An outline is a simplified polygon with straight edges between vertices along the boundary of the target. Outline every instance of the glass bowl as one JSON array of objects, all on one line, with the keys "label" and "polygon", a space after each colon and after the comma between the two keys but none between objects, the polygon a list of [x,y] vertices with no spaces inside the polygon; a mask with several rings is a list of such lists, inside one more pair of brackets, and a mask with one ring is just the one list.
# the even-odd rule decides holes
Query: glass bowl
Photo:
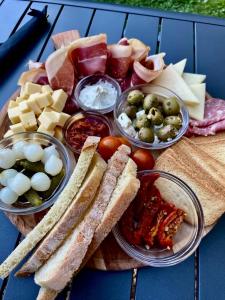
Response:
[{"label": "glass bowl", "polygon": [[[83,145],[81,141],[82,138],[83,140],[83,144],[88,135],[93,135],[98,136],[102,138],[109,135],[112,135],[113,131],[112,125],[109,119],[103,115],[102,114],[90,111],[82,111],[71,116],[67,121],[64,127],[63,126],[63,131],[64,139],[66,144],[74,153],[79,154]],[[74,136],[74,140],[79,142],[79,147],[75,147],[69,140],[69,138],[72,139],[69,136],[69,130],[74,123],[86,117],[90,118],[94,121],[95,120],[102,123],[107,127],[107,131],[104,135],[100,135],[99,133],[94,131],[91,127],[91,120],[88,121],[88,124],[90,124],[90,127],[88,129],[87,127],[79,129],[79,133],[80,137]],[[87,134],[84,132],[87,131]]]},{"label": "glass bowl", "polygon": [[[114,109],[114,117],[115,123],[118,129],[123,136],[127,137],[130,142],[134,145],[138,147],[153,150],[161,149],[166,148],[172,145],[178,141],[185,133],[188,127],[189,121],[189,115],[187,110],[182,100],[174,93],[170,90],[161,86],[154,85],[148,84],[141,84],[143,85],[138,85],[130,88],[123,92],[118,99],[116,105]],[[136,138],[131,137],[122,127],[118,121],[119,115],[124,112],[124,111],[127,106],[127,102],[126,100],[129,92],[136,89],[141,90],[144,94],[153,93],[159,96],[166,97],[176,97],[177,101],[180,106],[180,113],[182,117],[182,126],[179,131],[175,138],[169,141],[165,142],[159,142],[155,141],[152,143],[143,142]]]},{"label": "glass bowl", "polygon": [[33,142],[37,142],[44,147],[48,146],[55,145],[56,149],[58,152],[63,162],[63,166],[65,171],[65,175],[62,180],[59,186],[49,198],[42,204],[38,206],[26,207],[17,207],[10,205],[6,204],[0,200],[0,209],[3,211],[15,214],[22,215],[27,215],[36,213],[44,210],[51,206],[55,202],[67,183],[74,169],[75,165],[75,159],[73,153],[64,146],[60,141],[55,138],[43,133],[31,132],[24,132],[20,133],[14,134],[0,141],[0,149],[8,148],[12,148],[13,144],[19,141]]},{"label": "glass bowl", "polygon": [[[86,77],[79,81],[74,91],[75,99],[74,99],[83,110],[88,111],[92,111],[97,112],[103,114],[109,113],[109,112],[113,111],[114,107],[116,104],[116,102],[119,97],[121,93],[121,89],[119,83],[114,79],[107,75],[98,74],[94,74]],[[102,108],[95,108],[88,106],[87,106],[80,100],[79,96],[82,89],[87,86],[90,86],[96,83],[101,80],[109,83],[116,89],[117,96],[115,101],[112,105]]]},{"label": "glass bowl", "polygon": [[176,207],[185,211],[187,215],[184,220],[173,239],[173,245],[172,250],[156,248],[148,249],[144,247],[132,245],[126,241],[121,232],[119,223],[114,227],[113,232],[115,238],[120,246],[128,255],[146,265],[160,267],[172,266],[181,262],[190,256],[197,248],[202,238],[204,227],[204,220],[202,208],[195,194],[187,184],[177,177],[169,173],[157,170],[150,170],[146,171],[142,171],[138,172],[138,177],[148,174],[158,174],[159,176],[154,184],[159,190],[163,199],[171,203],[175,204]]}]

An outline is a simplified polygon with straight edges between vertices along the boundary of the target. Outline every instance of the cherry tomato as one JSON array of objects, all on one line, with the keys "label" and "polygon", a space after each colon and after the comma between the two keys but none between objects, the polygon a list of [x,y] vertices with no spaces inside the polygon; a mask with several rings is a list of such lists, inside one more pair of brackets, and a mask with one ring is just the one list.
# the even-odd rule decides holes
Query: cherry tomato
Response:
[{"label": "cherry tomato", "polygon": [[127,138],[119,136],[117,138],[122,142],[120,143],[128,146],[131,148],[131,145]]},{"label": "cherry tomato", "polygon": [[118,137],[111,136],[107,136],[102,139],[101,140],[98,147],[98,151],[100,154],[106,161],[111,158],[111,157],[118,148],[122,143],[121,142],[118,138]]},{"label": "cherry tomato", "polygon": [[153,168],[154,166],[154,159],[150,151],[143,149],[138,149],[131,154],[131,158],[134,160],[138,167],[138,170],[148,170]]}]

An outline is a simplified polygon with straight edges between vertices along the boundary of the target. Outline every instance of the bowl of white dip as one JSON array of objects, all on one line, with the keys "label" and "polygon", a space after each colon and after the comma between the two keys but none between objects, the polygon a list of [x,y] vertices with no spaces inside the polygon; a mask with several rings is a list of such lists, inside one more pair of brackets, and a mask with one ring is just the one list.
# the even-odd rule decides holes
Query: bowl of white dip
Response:
[{"label": "bowl of white dip", "polygon": [[75,89],[75,99],[81,108],[86,111],[93,111],[104,114],[113,111],[115,105],[117,100],[121,93],[121,89],[120,86],[116,80],[107,75],[95,74],[96,75],[91,75],[84,78],[78,83]]}]

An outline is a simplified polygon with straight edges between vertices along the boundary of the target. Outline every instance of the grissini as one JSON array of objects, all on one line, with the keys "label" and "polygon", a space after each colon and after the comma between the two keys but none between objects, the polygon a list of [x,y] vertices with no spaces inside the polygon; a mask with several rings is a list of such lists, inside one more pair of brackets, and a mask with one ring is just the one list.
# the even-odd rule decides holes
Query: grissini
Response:
[{"label": "grissini", "polygon": [[102,218],[105,210],[110,200],[112,193],[116,186],[118,177],[120,176],[128,160],[130,152],[130,148],[125,145],[121,145],[110,160],[102,181],[93,204],[83,219],[79,224],[72,232],[63,244],[35,274],[35,282],[40,286],[58,291],[62,290],[70,280],[75,272],[80,266],[90,244],[92,240],[94,233]]},{"label": "grissini", "polygon": [[26,276],[37,271],[41,266],[57,249],[66,238],[75,226],[84,216],[86,210],[93,200],[99,186],[102,178],[107,166],[106,162],[96,153],[93,158],[86,177],[78,193],[59,222],[56,225],[44,239],[34,253],[21,269],[15,274],[18,276]]},{"label": "grissini", "polygon": [[59,220],[65,212],[79,190],[88,170],[100,139],[99,137],[88,137],[83,147],[76,166],[73,173],[70,178],[66,186],[62,192],[59,196],[57,200],[48,212],[44,217],[37,225],[26,237],[15,249],[8,257],[0,266],[0,277],[3,279],[8,276],[8,275],[19,263],[37,244],[53,227]]}]

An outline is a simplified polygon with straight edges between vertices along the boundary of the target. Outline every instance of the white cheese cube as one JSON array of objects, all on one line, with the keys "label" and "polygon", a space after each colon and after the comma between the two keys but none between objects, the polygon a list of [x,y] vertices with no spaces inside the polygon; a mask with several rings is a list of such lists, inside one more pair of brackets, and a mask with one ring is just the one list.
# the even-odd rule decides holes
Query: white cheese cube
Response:
[{"label": "white cheese cube", "polygon": [[132,123],[131,119],[128,117],[126,113],[121,113],[118,118],[118,121],[123,129],[127,129]]},{"label": "white cheese cube", "polygon": [[13,124],[19,123],[20,121],[20,116],[21,112],[18,106],[17,107],[9,108],[8,111],[8,116],[10,120],[12,123]]},{"label": "white cheese cube", "polygon": [[63,133],[63,131],[61,127],[57,126],[55,128],[55,132],[54,137],[58,139],[58,140],[62,142],[64,138]]},{"label": "white cheese cube", "polygon": [[42,112],[40,108],[36,102],[36,100],[32,98],[30,100],[30,97],[27,101],[27,103],[30,109],[31,110],[33,111],[35,115],[39,116],[41,113]]},{"label": "white cheese cube", "polygon": [[53,102],[53,100],[50,94],[48,93],[34,93],[36,94],[32,94],[29,98],[30,99],[36,102],[36,103],[41,109],[46,107],[52,104]]},{"label": "white cheese cube", "polygon": [[51,87],[49,86],[51,85],[43,85],[42,88],[42,92],[45,93],[51,93],[49,94],[53,93],[53,91]]},{"label": "white cheese cube", "polygon": [[136,113],[136,118],[140,118],[141,117],[145,114],[145,110],[142,110]]},{"label": "white cheese cube", "polygon": [[21,102],[19,104],[19,108],[22,113],[24,113],[30,111],[30,107],[28,105],[26,101]]},{"label": "white cheese cube", "polygon": [[57,90],[52,93],[52,97],[53,101],[52,108],[58,112],[62,112],[63,109],[65,105],[66,101],[68,97],[68,96],[62,89],[58,89],[60,90]]},{"label": "white cheese cube", "polygon": [[137,133],[132,125],[131,124],[128,128],[124,129],[125,132],[132,137],[135,138]]},{"label": "white cheese cube", "polygon": [[22,124],[26,130],[36,130],[37,128],[37,123],[35,115],[33,111],[25,113],[24,113],[20,115],[20,117]]},{"label": "white cheese cube", "polygon": [[17,133],[26,131],[26,130],[22,123],[21,122],[13,125],[11,125],[9,126],[13,133]]},{"label": "white cheese cube", "polygon": [[39,132],[47,134],[51,136],[54,136],[55,132],[54,130],[47,130],[42,123],[37,130],[37,132]]},{"label": "white cheese cube", "polygon": [[9,108],[17,107],[19,105],[15,102],[17,101],[11,100],[10,100],[8,105],[8,109]]},{"label": "white cheese cube", "polygon": [[70,117],[70,115],[65,113],[60,113],[59,117],[59,121],[58,121],[57,125],[61,127],[65,127],[64,126],[66,122]]},{"label": "white cheese cube", "polygon": [[26,82],[24,86],[22,88],[21,92],[23,96],[26,95],[30,95],[36,93],[40,93],[42,91],[42,87],[41,85],[30,82]]}]

